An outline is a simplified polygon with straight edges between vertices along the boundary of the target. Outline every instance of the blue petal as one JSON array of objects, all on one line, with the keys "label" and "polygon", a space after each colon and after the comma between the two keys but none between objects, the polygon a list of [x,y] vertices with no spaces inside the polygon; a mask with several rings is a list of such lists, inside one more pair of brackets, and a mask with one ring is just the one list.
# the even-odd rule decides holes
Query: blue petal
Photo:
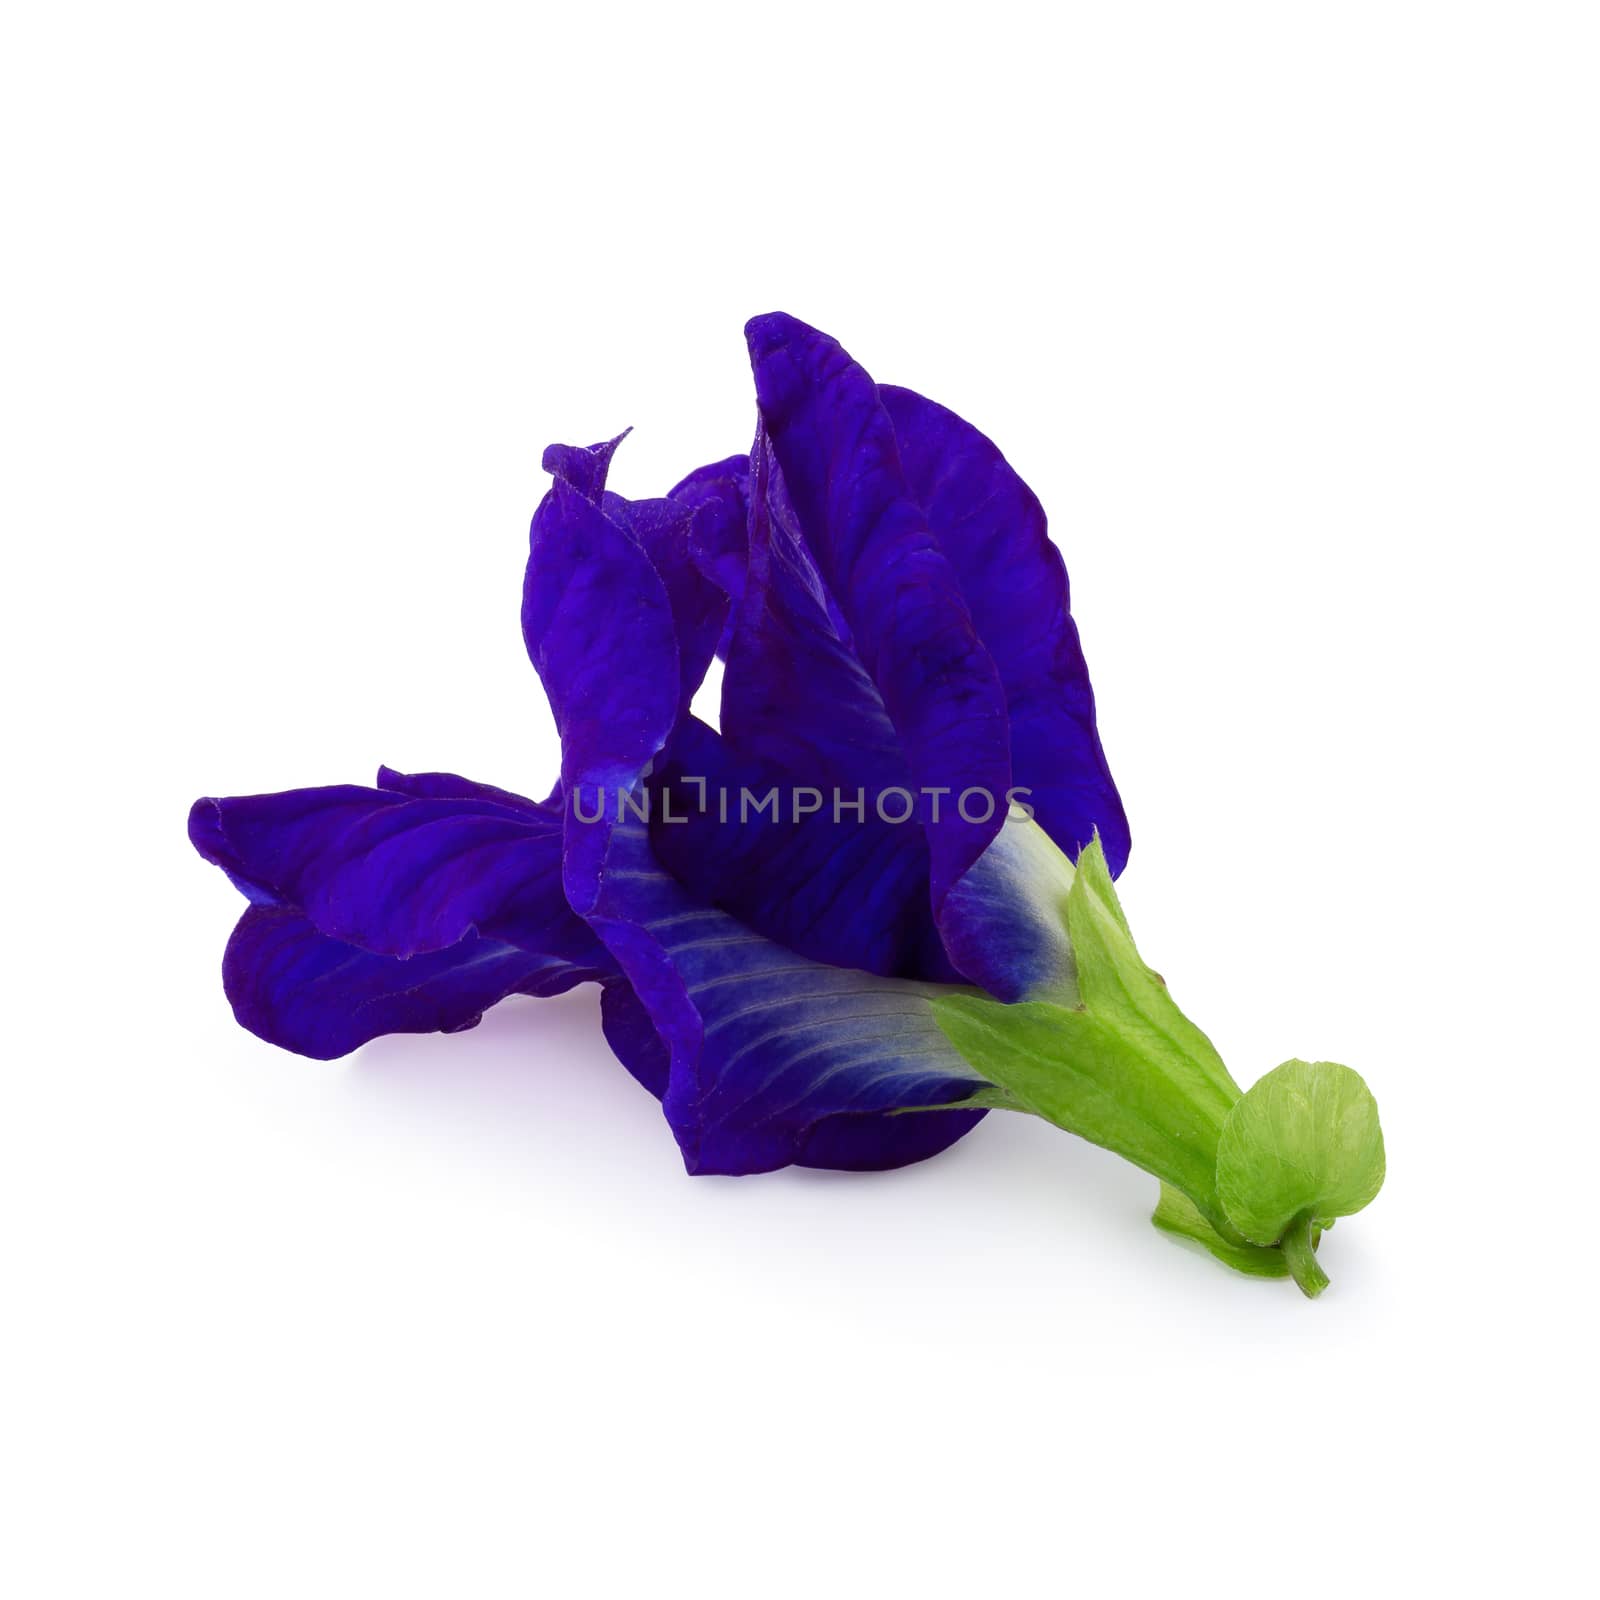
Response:
[{"label": "blue petal", "polygon": [[910,765],[881,693],[832,601],[810,547],[793,520],[771,442],[762,434],[754,450],[747,576],[729,647],[721,710],[721,730],[736,752],[789,771],[794,782],[822,786],[914,787]]},{"label": "blue petal", "polygon": [[709,506],[672,498],[631,501],[605,490],[606,475],[619,438],[591,448],[551,445],[543,461],[556,480],[536,512],[530,534],[530,560],[524,587],[523,626],[528,649],[549,690],[549,673],[565,678],[575,715],[606,714],[593,709],[606,704],[620,711],[633,696],[635,686],[627,657],[614,662],[610,685],[590,681],[581,700],[572,694],[573,652],[593,645],[608,627],[630,621],[619,607],[634,603],[640,636],[632,648],[632,658],[673,663],[666,683],[653,683],[646,703],[635,710],[634,720],[643,728],[658,708],[656,703],[676,684],[676,713],[684,714],[723,633],[729,603],[725,591],[700,569],[695,542],[696,525],[708,539],[730,512],[726,496],[714,498]]},{"label": "blue petal", "polygon": [[563,791],[572,801],[565,812],[563,881],[569,900],[606,944],[635,996],[613,985],[604,1002],[608,1037],[630,1071],[663,1096],[666,1112],[691,1171],[732,1173],[768,1170],[797,1160],[835,1159],[859,1166],[890,1166],[925,1157],[968,1130],[979,1111],[890,1117],[893,1107],[948,1104],[980,1084],[934,1023],[925,996],[906,985],[808,961],[697,900],[655,861],[643,823],[618,821],[617,795],[642,796],[644,772],[668,745],[678,720],[677,643],[664,587],[633,537],[598,506],[558,481],[535,517],[524,611],[527,643],[545,684],[563,740]]},{"label": "blue petal", "polygon": [[552,444],[547,447],[542,458],[542,468],[554,478],[567,484],[585,499],[597,501],[604,490],[610,463],[617,449],[632,429],[627,429],[608,441],[587,447]]},{"label": "blue petal", "polygon": [[[665,1079],[664,1109],[691,1173],[749,1174],[795,1163],[877,1170],[935,1155],[971,1129],[982,1111],[941,1111],[895,1116],[896,1108],[950,1105],[987,1085],[951,1046],[932,1016],[928,987],[815,963],[761,937],[726,914],[698,903],[654,860],[643,824],[627,823],[610,829],[599,913],[601,925],[638,998],[607,995],[607,1037],[634,1074],[654,1089]],[[642,1025],[646,1016],[654,1026],[654,1046]]]},{"label": "blue petal", "polygon": [[265,795],[197,801],[190,815],[190,838],[202,856],[223,868],[253,903],[297,908],[322,935],[377,954],[402,958],[447,948],[474,932],[542,955],[590,964],[601,957],[596,941],[563,899],[560,887],[561,815],[524,800],[425,796],[354,786],[335,786]]},{"label": "blue petal", "polygon": [[[562,739],[564,784],[570,795],[576,773],[610,769],[630,774],[649,760],[671,730],[678,702],[679,658],[670,602],[655,568],[633,538],[590,501],[559,480],[546,496],[532,520],[530,560],[524,587],[522,623],[529,654],[545,685]],[[648,663],[648,671],[630,670],[633,662]]]},{"label": "blue petal", "polygon": [[[724,678],[721,741],[692,725],[681,731],[662,776],[688,823],[652,829],[657,854],[701,898],[733,913],[762,933],[814,958],[880,973],[948,980],[960,974],[1010,990],[1052,963],[1052,930],[1026,923],[1011,927],[1013,877],[990,866],[970,885],[967,851],[997,834],[1010,777],[996,744],[1010,737],[1005,698],[954,584],[964,573],[937,550],[929,519],[936,516],[965,559],[973,553],[955,535],[977,524],[976,509],[948,491],[918,496],[900,473],[892,421],[870,379],[831,341],[787,317],[758,318],[749,331],[764,419],[750,464],[748,571]],[[686,782],[696,777],[736,799],[741,789],[779,789],[785,819],[696,814]],[[1008,492],[1000,509],[1026,515],[1028,494],[984,439],[956,432],[963,485],[984,465]],[[929,802],[919,807],[920,828],[878,822],[878,797],[894,787],[916,790],[925,784],[946,790],[937,819]],[[790,799],[802,785],[864,801],[866,820],[834,822],[831,809],[795,824]],[[965,891],[939,905],[934,854],[942,842],[953,888]],[[985,820],[965,825],[955,802],[967,786],[987,792],[973,810]],[[1026,542],[1042,523],[1020,536],[1036,582],[1049,578],[1048,561]],[[956,666],[916,635],[921,626],[938,639],[957,639]],[[1065,605],[1060,582],[1042,607]],[[898,689],[902,716],[891,715],[887,695]],[[981,561],[967,560],[967,576],[981,576]]]},{"label": "blue petal", "polygon": [[700,571],[727,596],[730,604],[723,637],[718,643],[718,654],[725,657],[734,617],[743,592],[747,562],[750,463],[747,455],[736,455],[695,470],[670,491],[668,498],[691,509],[690,553]]},{"label": "blue petal", "polygon": [[488,1007],[514,993],[548,996],[609,972],[584,967],[471,935],[451,947],[405,960],[371,953],[325,936],[293,907],[257,905],[245,911],[229,942],[223,964],[224,990],[241,1025],[271,1044],[321,1061],[342,1056],[384,1033],[458,1032],[474,1026]]},{"label": "blue petal", "polygon": [[[856,656],[875,687],[916,788],[1004,795],[1011,784],[1005,698],[993,660],[978,637],[954,571],[938,547],[900,469],[893,424],[870,377],[835,341],[785,314],[757,317],[746,327],[762,420],[806,546],[849,631]],[[999,807],[983,822],[969,822],[952,808],[927,826],[933,910],[998,832],[1003,817]],[[814,699],[811,720],[819,723],[832,709]],[[754,583],[756,527],[752,520],[751,569]],[[731,676],[740,650],[737,637],[728,668]]]},{"label": "blue petal", "polygon": [[[668,499],[692,511],[688,560],[738,602],[724,689],[723,741],[682,718],[713,607],[685,607],[670,578],[683,569],[681,521],[603,493],[604,462],[569,461],[536,520],[524,619],[564,737],[563,790],[641,795],[653,763],[658,797],[696,776],[715,782],[758,772],[782,787],[860,788],[869,802],[885,787],[1005,796],[1014,740],[1045,812],[1070,844],[1121,817],[1097,745],[1062,574],[1030,495],[983,437],[913,397],[896,403],[913,471],[903,469],[895,421],[869,377],[830,340],[786,317],[765,317],[748,329],[763,421],[747,474],[737,460],[693,473]],[[692,888],[663,872],[641,825],[567,820],[566,888],[626,974],[605,997],[607,1037],[638,1078],[660,1092],[692,1171],[751,1171],[800,1159],[880,1166],[919,1157],[970,1126],[976,1112],[889,1117],[894,1106],[943,1104],[971,1093],[973,1079],[939,1034],[915,988],[807,960],[806,953],[880,970],[951,970],[930,932],[936,918],[958,966],[1004,993],[1071,984],[1070,960],[1042,918],[1022,916],[1014,841],[998,842],[1003,804],[974,822],[947,801],[943,815],[898,833],[875,825],[697,823],[675,836],[656,823],[655,845]],[[977,616],[994,632],[1007,604],[1007,586],[983,567],[999,550],[1044,597],[1020,612],[1026,639],[995,636],[1004,674],[984,644]],[[1035,715],[1056,689],[1067,695],[1068,724]],[[748,538],[741,552],[737,514],[748,508]],[[1051,736],[1073,747],[1052,765]],[[941,475],[931,438],[951,454]],[[752,928],[707,903],[735,908]]]},{"label": "blue petal", "polygon": [[[680,686],[678,712],[684,715],[723,634],[728,610],[728,597],[723,589],[701,570],[694,532],[697,518],[693,508],[670,499],[630,501],[607,492],[600,502],[605,513],[631,534],[648,556],[667,594],[678,646]],[[723,507],[719,505],[698,519],[715,524]]]},{"label": "blue petal", "polygon": [[[829,339],[783,315],[754,321],[748,331],[765,420],[751,460],[748,577],[727,659],[720,764],[697,747],[693,760],[720,771],[741,762],[794,787],[865,789],[868,805],[888,785],[949,787],[942,824],[923,811],[925,854],[899,829],[879,840],[870,821],[852,841],[826,822],[713,828],[700,818],[680,830],[654,829],[657,851],[696,892],[805,954],[879,971],[946,979],[954,970],[1007,998],[1059,986],[1064,965],[1058,917],[1034,903],[1050,889],[1024,881],[1018,840],[997,837],[1004,805],[951,848],[953,800],[967,784],[1001,798],[1011,784],[1024,790],[1043,830],[1073,857],[1098,828],[1115,867],[1128,853],[1127,823],[1097,738],[1092,692],[1068,604],[1067,578],[1037,501],[989,440],[952,413],[906,390],[879,388]],[[988,649],[982,659],[956,652],[968,675],[943,671],[936,651],[915,647],[897,655],[905,630],[887,625],[899,609],[944,619],[936,637],[976,635]],[[1006,779],[994,758],[995,701],[986,693],[983,659],[993,663],[1010,763]],[[933,917],[944,940],[936,960],[913,929]],[[922,872],[929,880],[920,907],[911,881]]]},{"label": "blue petal", "polygon": [[988,438],[952,412],[908,390],[884,385],[877,390],[892,422],[907,483],[941,549],[956,573],[977,630],[997,666],[1006,695],[1013,782],[1031,790],[1028,800],[1040,825],[1072,858],[1098,832],[1113,875],[1124,867],[1130,846],[1127,820],[1098,737],[1092,686],[1069,607],[1068,577],[1060,554],[1049,540],[1044,508]]},{"label": "blue petal", "polygon": [[422,798],[435,798],[477,800],[538,815],[548,823],[556,822],[561,810],[559,790],[544,802],[537,802],[505,790],[444,772],[405,774],[381,765],[376,780],[379,789]]},{"label": "blue petal", "polygon": [[601,1000],[602,1027],[606,1040],[619,1060],[634,1077],[659,1100],[666,1094],[669,1085],[671,1065],[670,1053],[657,1032],[649,1014],[627,981],[617,980],[603,985]]},{"label": "blue petal", "polygon": [[[658,859],[699,899],[729,912],[767,937],[816,960],[888,975],[959,982],[933,922],[929,893],[929,858],[925,834],[915,823],[893,824],[879,820],[870,794],[862,792],[858,820],[853,788],[835,815],[832,793],[803,795],[792,773],[740,755],[727,740],[692,717],[678,730],[667,756],[652,769],[650,823],[652,844]],[[808,809],[821,796],[821,810]]]},{"label": "blue petal", "polygon": [[1036,822],[1012,816],[977,862],[953,889],[946,902],[942,932],[951,959],[963,974],[1005,1003],[1037,998],[1075,1007],[1079,1002],[1076,965],[1066,930],[1065,904],[1073,878],[1073,864]]}]

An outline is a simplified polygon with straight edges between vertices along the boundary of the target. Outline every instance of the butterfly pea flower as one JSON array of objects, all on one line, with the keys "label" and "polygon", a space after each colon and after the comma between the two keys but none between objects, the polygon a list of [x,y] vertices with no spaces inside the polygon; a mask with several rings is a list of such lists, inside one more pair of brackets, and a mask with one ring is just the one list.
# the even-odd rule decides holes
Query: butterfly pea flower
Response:
[{"label": "butterfly pea flower", "polygon": [[[1344,1069],[1292,1063],[1245,1095],[1135,953],[1111,881],[1128,857],[1129,828],[1096,731],[1093,693],[1069,606],[1067,576],[1035,497],[985,435],[937,403],[875,381],[832,338],[780,313],[747,325],[759,420],[751,450],[698,469],[660,499],[627,500],[606,487],[618,440],[546,450],[552,483],[532,522],[521,625],[561,734],[560,781],[542,803],[446,774],[380,773],[375,784],[197,802],[190,837],[250,901],[224,955],[224,986],[239,1022],[268,1041],[312,1057],[334,1058],[385,1032],[459,1031],[508,994],[543,995],[598,981],[605,1037],[626,1068],[660,1100],[690,1172],[740,1174],[798,1165],[891,1168],[944,1150],[994,1107],[1033,1112],[1120,1152],[1164,1181],[1156,1222],[1243,1270],[1315,1282],[1319,1233],[1381,1179],[1382,1140]],[[717,727],[695,717],[690,705],[716,654],[725,662]],[[1343,1129],[1308,1153],[1299,1106],[1321,1095],[1311,1127]]]}]

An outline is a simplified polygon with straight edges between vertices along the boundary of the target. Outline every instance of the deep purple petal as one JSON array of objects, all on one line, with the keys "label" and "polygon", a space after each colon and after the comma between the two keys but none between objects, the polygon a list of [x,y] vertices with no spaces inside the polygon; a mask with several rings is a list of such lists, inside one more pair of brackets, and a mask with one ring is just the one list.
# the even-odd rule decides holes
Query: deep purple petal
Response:
[{"label": "deep purple petal", "polygon": [[[523,616],[529,650],[541,673],[563,738],[565,892],[613,954],[631,991],[613,985],[603,1004],[608,1038],[632,1073],[659,1093],[691,1172],[758,1172],[803,1159],[837,1158],[859,1166],[890,1166],[929,1155],[972,1127],[976,1111],[888,1117],[896,1107],[946,1103],[969,1095],[978,1082],[935,1024],[925,998],[907,986],[806,960],[693,898],[654,858],[643,823],[618,819],[618,799],[641,800],[644,773],[670,743],[678,716],[678,648],[664,587],[632,535],[600,509],[559,481],[535,517]],[[847,1129],[816,1131],[840,1115],[852,1119]]]},{"label": "deep purple petal", "polygon": [[[1004,796],[1011,781],[1005,699],[994,663],[978,637],[954,572],[935,541],[900,467],[893,425],[868,374],[830,338],[785,314],[757,317],[746,327],[761,414],[803,539],[852,636],[857,657],[875,684],[917,788]],[[934,912],[950,887],[976,860],[1002,823],[999,808],[984,821],[971,823],[952,808],[928,828]]]},{"label": "deep purple petal", "polygon": [[1069,605],[1068,577],[1060,554],[1049,540],[1044,508],[989,439],[954,413],[906,389],[883,385],[877,391],[893,423],[906,481],[940,547],[955,572],[976,627],[998,669],[1007,700],[1013,782],[1030,790],[1029,801],[1041,826],[1073,859],[1098,829],[1112,874],[1121,872],[1130,843],[1126,818],[1097,734],[1093,691]]},{"label": "deep purple petal", "polygon": [[691,510],[690,552],[700,571],[726,595],[734,609],[742,596],[747,558],[750,463],[747,455],[736,455],[695,470],[669,491],[669,498]]},{"label": "deep purple petal", "polygon": [[[1086,689],[1059,572],[1028,494],[982,437],[903,402],[901,424],[919,448],[940,424],[959,458],[945,483],[924,449],[908,482],[893,420],[871,380],[833,341],[781,315],[748,328],[763,423],[751,461],[701,468],[662,502],[627,502],[607,493],[597,452],[560,454],[557,483],[537,514],[523,617],[563,735],[563,790],[575,803],[603,801],[598,822],[566,816],[564,886],[624,972],[604,1000],[607,1035],[632,1072],[660,1092],[691,1171],[751,1172],[797,1160],[872,1166],[916,1159],[966,1130],[977,1113],[889,1114],[967,1097],[975,1081],[938,1032],[918,987],[808,960],[799,951],[887,970],[926,970],[935,917],[960,965],[1000,987],[1041,982],[1061,952],[1007,921],[1017,884],[1005,849],[985,855],[1001,828],[1015,714],[1061,828],[1075,827],[1064,795],[1088,806],[1090,826],[1115,822],[1068,761],[1044,762],[1049,723],[1029,721],[1050,683]],[[891,784],[919,791],[918,827],[899,835],[874,823],[692,823],[682,836],[654,828],[656,847],[692,889],[661,868],[644,825],[619,821],[614,804],[751,772],[873,799]],[[968,580],[991,628],[1005,605],[1007,586],[982,571],[985,507],[971,498],[982,471],[1000,480],[1003,555],[1023,561],[1046,597],[1025,618],[1029,639],[1000,641],[1012,676],[1004,682],[961,589]],[[688,568],[735,601],[720,741],[684,717],[716,609],[682,580]],[[1079,751],[1093,736],[1092,703],[1070,732]],[[953,801],[970,793],[988,801],[975,817]],[[928,794],[944,795],[942,816],[929,811]]]},{"label": "deep purple petal", "polygon": [[581,781],[628,782],[667,741],[679,707],[680,663],[672,608],[661,577],[636,539],[594,503],[558,479],[539,506],[532,524],[521,621],[529,654],[541,677],[561,735],[563,787],[570,796]]},{"label": "deep purple petal", "polygon": [[421,798],[476,800],[540,815],[548,821],[554,820],[560,812],[559,792],[544,802],[537,802],[511,792],[449,773],[437,772],[405,774],[381,765],[375,783],[379,789]]},{"label": "deep purple petal", "polygon": [[[654,859],[643,824],[627,823],[610,828],[594,919],[638,998],[607,999],[607,1036],[634,1074],[654,1089],[666,1067],[664,1109],[691,1173],[749,1174],[795,1163],[874,1169],[898,1166],[935,1154],[970,1130],[981,1111],[941,1111],[896,1116],[897,1108],[946,1105],[985,1087],[934,1022],[927,987],[812,962],[758,935],[729,916],[695,901]],[[642,1029],[647,1016],[660,1043],[653,1049]]]},{"label": "deep purple petal", "polygon": [[[639,659],[655,660],[660,638],[660,603],[663,599],[674,645],[672,681],[678,685],[677,714],[685,713],[724,632],[729,603],[725,590],[703,570],[692,540],[700,513],[693,497],[629,500],[605,489],[606,476],[619,439],[587,449],[554,444],[546,449],[544,464],[557,480],[536,512],[530,535],[530,559],[524,589],[524,636],[542,678],[548,668],[567,677],[571,698],[570,663],[560,659],[576,637],[586,635],[590,647],[610,653],[613,675],[611,700],[628,697],[633,686],[629,665]],[[609,579],[622,581],[622,599],[631,593],[643,611],[636,620],[615,604],[618,595],[596,592]],[[727,513],[726,498],[717,498],[705,513],[708,529]],[[634,621],[639,620],[645,634],[635,645],[626,636]],[[587,571],[580,551],[591,548],[596,571]],[[626,557],[616,545],[620,537],[637,553]],[[620,630],[609,638],[598,631],[612,625]],[[656,577],[653,585],[643,576],[646,565]],[[666,686],[652,684],[652,700]]]},{"label": "deep purple petal", "polygon": [[611,461],[618,447],[632,430],[626,430],[606,442],[587,447],[552,444],[546,448],[542,458],[542,468],[554,478],[567,484],[583,497],[597,502],[604,489]]},{"label": "deep purple petal", "polygon": [[223,964],[224,988],[239,1023],[257,1036],[284,1049],[322,1061],[342,1056],[379,1035],[395,1033],[457,1032],[474,1026],[488,1007],[514,993],[549,995],[610,972],[584,967],[471,935],[449,948],[405,959],[376,955],[326,937],[294,908],[256,905],[244,912],[229,942]]},{"label": "deep purple petal", "polygon": [[[793,1164],[804,1167],[852,1171],[881,1171],[906,1166],[942,1153],[977,1125],[986,1112],[962,1110],[887,1114],[840,1114],[829,1116],[813,1125],[800,1145]],[[971,1085],[963,1085],[963,1093],[970,1091]]]},{"label": "deep purple petal", "polygon": [[791,772],[794,781],[819,786],[915,787],[905,748],[880,691],[830,597],[820,569],[789,508],[770,441],[762,435],[754,448],[747,577],[728,650],[720,726],[731,747],[743,755]]},{"label": "deep purple petal", "polygon": [[253,903],[296,908],[325,936],[380,955],[403,957],[444,949],[475,933],[536,954],[586,964],[602,959],[596,940],[570,910],[560,889],[560,816],[521,799],[430,797],[352,785],[195,802],[190,821],[190,838],[202,856],[223,868]]},{"label": "deep purple petal", "polygon": [[659,1100],[667,1093],[670,1077],[670,1054],[656,1030],[648,1012],[627,982],[621,979],[603,985],[601,1001],[602,1026],[606,1040],[617,1057],[632,1075]]},{"label": "deep purple petal", "polygon": [[713,730],[690,717],[652,773],[650,825],[654,854],[698,899],[727,911],[760,933],[812,959],[893,976],[958,981],[932,920],[928,886],[929,860],[925,831],[913,821],[896,824],[881,821],[869,792],[834,795],[833,790],[802,784],[781,768],[742,756]]},{"label": "deep purple petal", "polygon": [[678,647],[680,687],[678,713],[684,715],[705,674],[724,630],[729,604],[726,592],[703,571],[691,542],[696,519],[694,509],[670,499],[630,501],[609,493],[602,497],[602,510],[631,534],[649,558],[667,592]]}]

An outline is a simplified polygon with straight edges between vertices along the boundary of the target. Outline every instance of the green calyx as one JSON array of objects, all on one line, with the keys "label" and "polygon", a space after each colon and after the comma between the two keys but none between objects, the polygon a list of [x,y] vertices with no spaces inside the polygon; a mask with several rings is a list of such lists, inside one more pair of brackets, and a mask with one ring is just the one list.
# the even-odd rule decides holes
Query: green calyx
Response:
[{"label": "green calyx", "polygon": [[1376,1105],[1358,1074],[1336,1063],[1289,1060],[1241,1092],[1207,1037],[1173,1003],[1163,979],[1138,956],[1097,839],[1080,854],[1064,904],[1064,921],[1077,976],[1077,1004],[1064,1004],[1061,997],[1006,1004],[972,992],[947,991],[932,1002],[938,1022],[955,1047],[1001,1091],[986,1102],[1028,1111],[1121,1155],[1162,1180],[1161,1196],[1152,1220],[1163,1231],[1199,1244],[1234,1269],[1256,1276],[1289,1276],[1311,1298],[1328,1284],[1315,1252],[1324,1228],[1370,1203],[1384,1180],[1384,1152]]},{"label": "green calyx", "polygon": [[1224,1125],[1217,1155],[1217,1192],[1230,1223],[1244,1239],[1258,1245],[1277,1244],[1288,1262],[1290,1273],[1308,1296],[1314,1297],[1328,1283],[1313,1254],[1315,1232],[1364,1208],[1377,1195],[1385,1176],[1385,1152],[1376,1103],[1358,1073],[1337,1063],[1291,1060],[1269,1072],[1239,1099]]}]

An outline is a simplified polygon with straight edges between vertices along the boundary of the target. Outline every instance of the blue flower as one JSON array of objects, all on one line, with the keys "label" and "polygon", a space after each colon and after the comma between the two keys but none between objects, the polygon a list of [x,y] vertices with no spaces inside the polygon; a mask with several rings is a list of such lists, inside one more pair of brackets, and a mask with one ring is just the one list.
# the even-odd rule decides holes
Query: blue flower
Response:
[{"label": "blue flower", "polygon": [[[855,1168],[890,1167],[937,1153],[978,1121],[990,1084],[950,1043],[929,1006],[935,985],[968,982],[1006,1001],[1049,992],[1071,969],[1058,916],[1037,914],[1039,830],[1072,858],[1098,834],[1113,873],[1127,859],[1127,824],[1096,734],[1092,691],[1068,606],[1067,578],[1038,502],[989,440],[953,413],[907,390],[879,386],[832,339],[781,313],[747,326],[760,418],[752,451],[697,470],[662,499],[627,501],[604,487],[617,441],[545,452],[552,486],[533,518],[522,627],[562,735],[561,781],[543,803],[447,775],[379,774],[375,788],[343,786],[196,803],[190,839],[250,900],[224,956],[224,987],[241,1024],[302,1055],[331,1059],[383,1033],[467,1029],[498,999],[600,982],[606,1038],[629,1070],[660,1098],[690,1171],[739,1173],[799,1163]],[[719,730],[688,710],[715,653],[725,659]],[[1011,799],[1030,807],[1038,828],[1007,820]]]}]

